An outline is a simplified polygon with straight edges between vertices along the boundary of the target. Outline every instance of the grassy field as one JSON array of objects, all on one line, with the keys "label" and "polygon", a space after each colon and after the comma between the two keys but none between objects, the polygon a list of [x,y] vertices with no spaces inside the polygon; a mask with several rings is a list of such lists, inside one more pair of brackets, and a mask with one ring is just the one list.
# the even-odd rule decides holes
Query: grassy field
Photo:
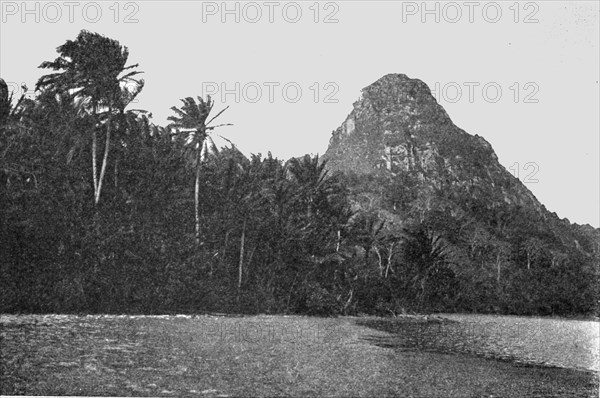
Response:
[{"label": "grassy field", "polygon": [[545,397],[553,396],[580,397],[598,396],[598,376],[593,373],[566,369],[518,366],[513,363],[457,354],[450,355],[376,344],[393,336],[381,326],[381,321],[370,323],[363,318],[325,318],[270,316],[238,317],[199,316],[195,317],[67,316],[4,316],[0,318],[0,394],[57,395],[181,396],[349,396],[456,397]]}]

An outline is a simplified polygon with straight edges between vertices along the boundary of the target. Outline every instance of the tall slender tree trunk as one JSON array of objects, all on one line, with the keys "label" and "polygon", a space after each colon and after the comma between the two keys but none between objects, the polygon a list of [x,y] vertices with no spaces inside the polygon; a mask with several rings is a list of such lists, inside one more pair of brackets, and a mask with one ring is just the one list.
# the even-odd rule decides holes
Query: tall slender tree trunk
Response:
[{"label": "tall slender tree trunk", "polygon": [[[222,266],[224,264],[226,256],[229,238],[231,230],[227,230],[225,236],[223,249],[221,255],[220,266]],[[212,264],[211,266],[211,276],[212,274]]]},{"label": "tall slender tree trunk", "polygon": [[241,288],[243,272],[244,247],[245,243],[245,238],[246,220],[244,220],[243,224],[241,237],[240,244],[240,254],[238,272],[238,293]]},{"label": "tall slender tree trunk", "polygon": [[385,278],[389,277],[388,276],[388,274],[391,268],[391,263],[393,255],[393,251],[395,244],[391,242],[387,260],[387,265],[385,273]]},{"label": "tall slender tree trunk", "polygon": [[200,246],[200,224],[199,201],[200,178],[201,172],[201,152],[202,151],[198,150],[197,157],[196,173],[195,184],[195,198],[194,196],[195,204],[195,233],[196,245]]},{"label": "tall slender tree trunk", "polygon": [[381,256],[379,248],[376,246],[374,246],[374,250],[378,258],[378,264],[380,277],[384,276],[383,275],[383,271],[382,256]]},{"label": "tall slender tree trunk", "polygon": [[[100,198],[102,186],[106,170],[109,152],[110,148],[111,126],[112,117],[110,115],[107,122],[107,128],[105,144],[105,148],[100,174],[97,185],[97,190],[95,200],[95,204],[98,205]],[[112,109],[109,108],[109,112],[112,112]]]},{"label": "tall slender tree trunk", "polygon": [[118,188],[118,159],[115,160],[114,173],[114,184],[115,188]]},{"label": "tall slender tree trunk", "polygon": [[92,133],[92,166],[93,178],[94,194],[94,198],[96,197],[98,189],[98,185],[97,162],[97,133],[95,129],[94,129]]},{"label": "tall slender tree trunk", "polygon": [[289,310],[290,306],[291,298],[293,291],[294,286],[297,280],[298,275],[297,271],[294,278],[294,279],[292,283],[288,292],[288,296],[286,306],[286,310]]},{"label": "tall slender tree trunk", "polygon": [[353,294],[353,289],[351,289],[350,292],[349,296],[343,308],[342,312],[345,314],[346,314],[346,311],[350,304],[352,300]]},{"label": "tall slender tree trunk", "polygon": [[500,283],[501,274],[500,259],[500,255],[498,252],[497,257],[497,262],[496,260],[497,269],[497,283]]}]

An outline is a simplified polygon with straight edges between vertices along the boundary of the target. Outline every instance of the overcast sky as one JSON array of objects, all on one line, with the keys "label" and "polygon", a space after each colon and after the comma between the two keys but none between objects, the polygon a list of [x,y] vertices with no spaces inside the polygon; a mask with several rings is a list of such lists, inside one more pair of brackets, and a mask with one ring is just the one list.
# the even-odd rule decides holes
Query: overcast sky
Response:
[{"label": "overcast sky", "polygon": [[471,134],[479,134],[491,143],[503,165],[517,175],[546,207],[571,221],[598,227],[600,223],[599,20],[599,2],[540,1],[534,2],[433,2],[381,1],[217,2],[183,1],[20,2],[2,1],[0,76],[15,88],[25,82],[31,89],[44,72],[36,67],[43,61],[56,58],[56,48],[84,28],[116,39],[130,48],[130,63],[139,63],[147,84],[135,106],[152,112],[155,123],[164,124],[172,106],[181,104],[180,98],[211,94],[217,102],[216,109],[231,106],[219,119],[235,124],[219,131],[246,153],[271,153],[283,159],[308,153],[325,153],[331,133],[344,121],[363,88],[388,73],[403,73],[426,82],[456,124]]}]

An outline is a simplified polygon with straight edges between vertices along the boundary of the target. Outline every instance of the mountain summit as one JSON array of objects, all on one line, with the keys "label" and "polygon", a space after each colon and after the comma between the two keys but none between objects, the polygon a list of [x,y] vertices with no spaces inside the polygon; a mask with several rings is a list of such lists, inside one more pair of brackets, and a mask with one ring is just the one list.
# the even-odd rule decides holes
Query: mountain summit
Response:
[{"label": "mountain summit", "polygon": [[[439,224],[436,219],[450,220],[464,235],[462,241],[477,242],[484,236],[493,240],[495,245],[502,243],[510,246],[517,257],[524,253],[523,261],[530,265],[531,253],[527,247],[534,246],[544,252],[548,264],[556,264],[562,258],[580,256],[590,259],[598,257],[600,230],[588,226],[580,226],[549,212],[523,183],[502,166],[490,144],[481,136],[469,134],[455,125],[442,106],[438,103],[425,83],[402,74],[388,74],[362,90],[362,95],[340,127],[332,133],[328,149],[323,156],[330,170],[343,172],[349,179],[356,210],[374,212],[395,226],[424,222],[428,218]],[[457,235],[452,231],[448,236]]]},{"label": "mountain summit", "polygon": [[542,206],[532,193],[516,178],[501,165],[490,144],[483,137],[468,134],[454,124],[442,106],[438,104],[427,85],[420,80],[410,78],[403,74],[388,74],[362,90],[362,97],[354,104],[354,108],[344,122],[332,135],[328,149],[324,157],[331,169],[357,173],[395,176],[407,174],[417,179],[421,186],[428,186],[439,190],[450,186],[465,188],[483,184],[492,189],[507,203],[530,207],[537,212],[541,211]]}]

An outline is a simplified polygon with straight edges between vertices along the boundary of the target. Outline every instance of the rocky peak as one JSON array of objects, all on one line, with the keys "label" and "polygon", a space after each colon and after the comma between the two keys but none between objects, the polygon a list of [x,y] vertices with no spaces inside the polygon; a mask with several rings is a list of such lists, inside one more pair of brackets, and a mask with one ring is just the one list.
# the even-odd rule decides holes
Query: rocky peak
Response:
[{"label": "rocky peak", "polygon": [[486,250],[496,251],[498,268],[501,254],[508,247],[512,248],[513,261],[529,264],[529,250],[535,250],[547,257],[546,266],[554,267],[569,256],[580,259],[573,264],[585,264],[584,259],[597,259],[599,255],[598,239],[600,230],[574,225],[547,210],[524,185],[500,164],[490,144],[483,137],[468,134],[453,123],[444,109],[438,103],[425,83],[401,74],[389,74],[362,90],[362,94],[345,120],[332,134],[329,146],[323,157],[329,169],[350,174],[348,180],[353,208],[359,215],[361,211],[374,212],[385,221],[386,229],[393,234],[405,225],[429,223],[439,230],[462,263],[474,253],[461,239],[455,240],[457,234],[470,241],[486,241]]},{"label": "rocky peak", "polygon": [[453,123],[444,109],[433,96],[429,88],[423,81],[410,78],[403,74],[388,74],[362,90],[362,95],[342,125],[332,133],[329,146],[324,156],[330,169],[365,174],[396,176],[406,173],[421,183],[421,189],[456,187],[475,186],[487,190],[492,190],[498,200],[506,203],[533,207],[536,211],[541,212],[541,205],[529,190],[500,164],[490,144],[480,136],[468,134]]},{"label": "rocky peak", "polygon": [[416,79],[411,79],[403,74],[388,74],[369,86],[362,90],[363,94],[363,106],[367,105],[375,112],[386,116],[397,115],[401,115],[405,122],[415,121],[421,119],[432,119],[440,123],[446,123],[451,121],[444,109],[439,105],[426,84],[420,80]]}]

